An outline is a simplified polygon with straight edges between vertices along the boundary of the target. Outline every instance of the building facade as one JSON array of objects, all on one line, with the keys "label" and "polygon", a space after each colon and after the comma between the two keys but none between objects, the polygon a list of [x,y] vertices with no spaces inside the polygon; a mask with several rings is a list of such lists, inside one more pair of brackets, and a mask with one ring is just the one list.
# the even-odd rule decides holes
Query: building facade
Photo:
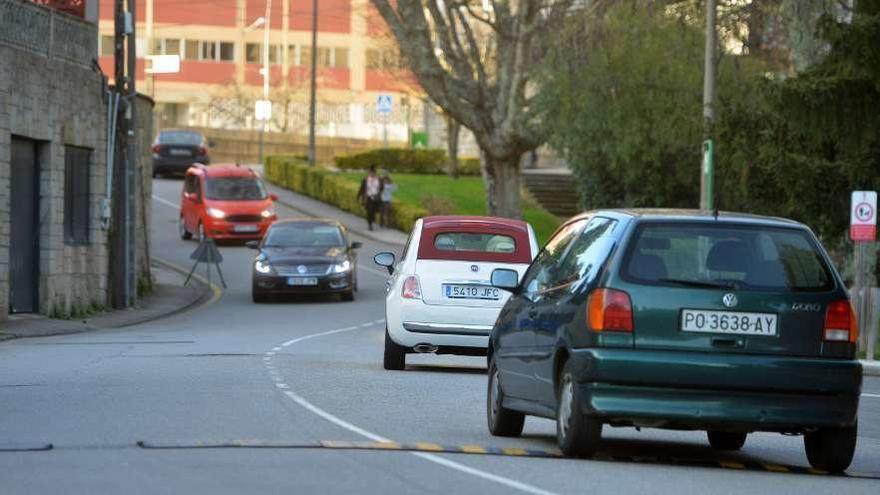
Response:
[{"label": "building facade", "polygon": [[[273,115],[267,130],[288,133],[305,133],[307,128],[311,53],[312,0],[139,0],[137,6],[139,87],[156,101],[156,122],[158,127],[190,126],[250,130],[262,125],[254,119],[254,102],[262,98],[263,76],[264,30],[268,27],[269,100],[273,102]],[[317,15],[318,34],[317,49],[317,108],[318,134],[323,136],[374,139],[407,140],[408,131],[423,128],[423,103],[412,80],[402,70],[393,41],[385,33],[381,19],[366,0],[320,0]],[[100,21],[99,62],[105,73],[112,74],[113,31],[113,0],[101,0]],[[154,55],[177,55],[180,59],[179,73],[152,73]],[[390,94],[394,103],[391,115],[377,113],[376,104],[379,94]]]},{"label": "building facade", "polygon": [[[0,0],[0,322],[8,319],[10,313],[39,313],[55,317],[76,317],[107,306],[109,293],[108,272],[109,257],[108,230],[102,207],[107,200],[107,82],[94,60],[98,44],[97,1],[69,0]],[[148,220],[141,194],[137,227],[139,276],[149,281],[149,261],[145,256],[148,234],[144,227]],[[49,5],[72,4],[82,6],[84,16],[70,15]],[[139,104],[143,125],[151,125],[150,102],[142,98]],[[149,172],[138,183],[139,192],[150,194]],[[149,143],[143,143],[139,167],[148,159]]]}]

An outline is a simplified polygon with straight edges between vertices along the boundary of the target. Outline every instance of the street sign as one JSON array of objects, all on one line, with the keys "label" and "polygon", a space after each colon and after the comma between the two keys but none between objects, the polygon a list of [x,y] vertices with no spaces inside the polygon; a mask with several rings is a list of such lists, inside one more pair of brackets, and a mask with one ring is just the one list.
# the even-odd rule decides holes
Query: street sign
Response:
[{"label": "street sign", "polygon": [[157,74],[180,73],[180,55],[152,55],[148,57],[151,62],[151,67],[145,72],[153,74]]},{"label": "street sign", "polygon": [[382,94],[377,96],[377,104],[376,109],[377,113],[385,115],[391,114],[393,109],[392,96],[386,94]]},{"label": "street sign", "polygon": [[876,239],[877,209],[877,191],[855,191],[852,193],[851,206],[851,222],[850,235],[852,241],[861,242],[867,241],[872,242]]},{"label": "street sign", "polygon": [[263,121],[269,121],[272,117],[272,102],[269,100],[257,100],[255,103],[255,116],[256,120]]},{"label": "street sign", "polygon": [[184,287],[188,284],[199,263],[205,263],[207,279],[209,284],[211,283],[211,264],[215,266],[220,278],[223,287],[226,288],[226,284],[219,264],[223,261],[223,257],[216,245],[213,239],[206,238],[201,241],[196,249],[191,254],[189,259],[196,260],[191,270],[184,281]]},{"label": "street sign", "polygon": [[410,143],[412,148],[417,149],[427,149],[428,145],[428,136],[426,132],[411,132],[411,138]]}]

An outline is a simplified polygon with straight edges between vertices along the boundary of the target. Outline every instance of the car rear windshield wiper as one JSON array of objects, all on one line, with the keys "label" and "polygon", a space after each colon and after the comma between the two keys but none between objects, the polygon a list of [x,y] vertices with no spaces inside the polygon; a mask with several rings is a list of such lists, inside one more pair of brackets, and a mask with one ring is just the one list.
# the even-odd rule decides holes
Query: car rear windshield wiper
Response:
[{"label": "car rear windshield wiper", "polygon": [[657,281],[668,283],[690,287],[703,288],[728,289],[735,289],[739,288],[739,284],[732,282],[714,282],[666,278],[662,278]]}]

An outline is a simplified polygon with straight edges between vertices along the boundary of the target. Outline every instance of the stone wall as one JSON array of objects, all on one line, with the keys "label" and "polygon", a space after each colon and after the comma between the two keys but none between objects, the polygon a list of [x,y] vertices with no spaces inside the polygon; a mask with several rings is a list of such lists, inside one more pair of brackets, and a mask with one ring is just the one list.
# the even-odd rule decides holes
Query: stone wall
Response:
[{"label": "stone wall", "polygon": [[[104,79],[92,64],[97,49],[97,25],[23,0],[0,0],[0,321],[7,317],[9,305],[9,259],[17,254],[10,252],[9,221],[11,138],[15,136],[38,141],[40,242],[39,269],[39,307],[41,313],[53,316],[71,316],[105,304],[107,283],[107,235],[101,228],[99,201],[105,195],[106,159],[106,116]],[[87,245],[69,245],[64,238],[65,144],[93,150],[89,174],[90,225]]]}]

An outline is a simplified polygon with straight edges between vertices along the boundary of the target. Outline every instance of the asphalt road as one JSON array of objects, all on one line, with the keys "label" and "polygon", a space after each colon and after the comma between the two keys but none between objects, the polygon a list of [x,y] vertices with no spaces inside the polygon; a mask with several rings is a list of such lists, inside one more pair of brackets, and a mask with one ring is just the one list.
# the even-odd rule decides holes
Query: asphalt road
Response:
[{"label": "asphalt road", "polygon": [[[605,428],[605,454],[620,457],[614,462],[417,452],[315,448],[319,441],[384,441],[545,449],[554,448],[554,423],[530,418],[521,439],[497,439],[487,433],[484,416],[486,376],[483,358],[410,356],[405,373],[381,370],[384,274],[371,264],[372,253],[390,247],[364,240],[360,257],[358,298],[350,303],[321,299],[254,305],[250,299],[250,261],[255,253],[242,246],[222,246],[223,268],[229,287],[217,302],[190,312],[136,327],[65,336],[4,342],[0,349],[0,493],[245,493],[584,493],[877,493],[880,488],[880,379],[866,378],[861,406],[858,450],[850,474],[868,476],[847,478],[679,465],[671,458],[696,458],[718,463],[807,466],[801,438],[767,434],[752,434],[741,453],[719,454],[708,447],[703,433]],[[195,242],[178,240],[175,229],[180,180],[157,180],[153,208],[153,255],[188,269]],[[143,449],[136,444],[140,441],[156,446],[181,447],[239,442],[262,447],[282,444],[288,448]],[[45,452],[10,451],[38,447],[50,442],[56,448]],[[625,459],[634,456],[662,460],[636,463]],[[279,208],[281,217],[296,215]]]}]

